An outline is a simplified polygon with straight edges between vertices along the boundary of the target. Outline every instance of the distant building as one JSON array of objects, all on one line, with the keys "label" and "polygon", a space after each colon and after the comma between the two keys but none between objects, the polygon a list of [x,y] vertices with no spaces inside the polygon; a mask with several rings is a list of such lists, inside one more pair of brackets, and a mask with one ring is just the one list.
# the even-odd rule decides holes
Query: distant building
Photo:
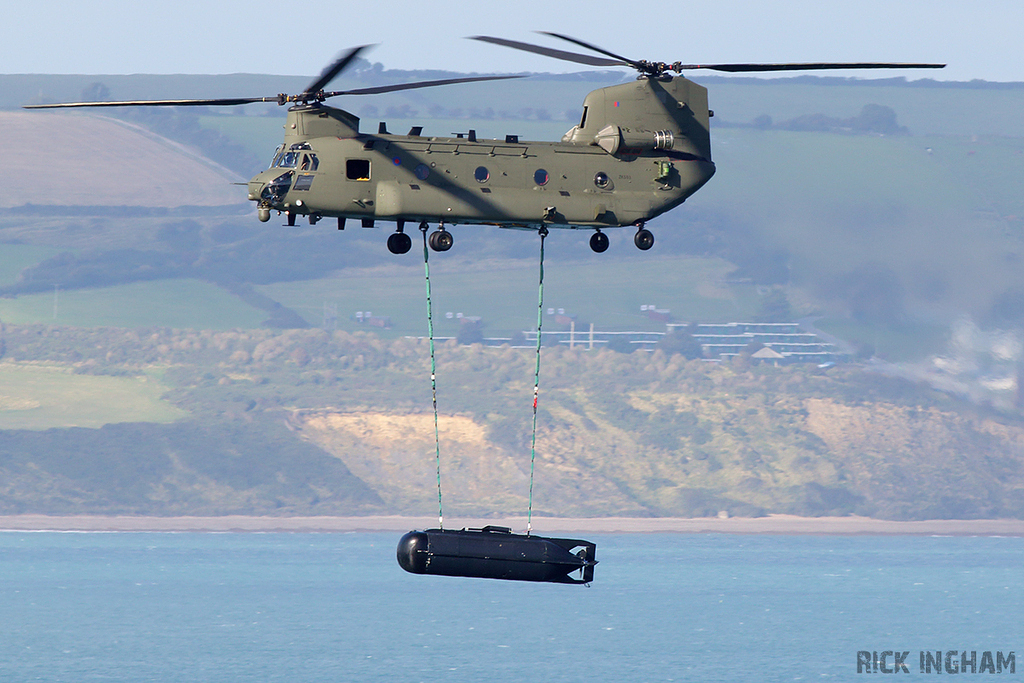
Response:
[{"label": "distant building", "polygon": [[[819,363],[836,360],[838,354],[834,345],[823,341],[814,334],[802,331],[798,323],[731,322],[727,323],[701,323],[696,325],[693,337],[702,345],[706,358],[729,358],[740,354],[752,343],[760,344],[778,354],[787,362],[814,362]],[[671,323],[666,326],[669,331],[688,325],[681,323]]]},{"label": "distant building", "polygon": [[556,324],[563,325],[570,325],[576,321],[577,316],[572,316],[562,313],[560,314],[556,314],[554,319]]},{"label": "distant building", "polygon": [[770,360],[774,361],[783,360],[786,358],[782,354],[768,347],[764,347],[750,355],[751,358],[761,360]]},{"label": "distant building", "polygon": [[646,311],[648,319],[660,322],[668,323],[672,321],[671,313],[669,309],[657,309],[650,306]]},{"label": "distant building", "polygon": [[357,311],[354,316],[355,320],[358,324],[364,324],[369,326],[388,329],[392,327],[392,322],[390,316],[375,316],[369,311]]}]

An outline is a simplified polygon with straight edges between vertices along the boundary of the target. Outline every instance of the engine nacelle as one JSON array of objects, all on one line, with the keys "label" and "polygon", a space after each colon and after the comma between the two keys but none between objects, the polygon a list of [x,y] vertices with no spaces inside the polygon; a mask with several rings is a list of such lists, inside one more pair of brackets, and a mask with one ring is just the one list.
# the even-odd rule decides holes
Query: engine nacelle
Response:
[{"label": "engine nacelle", "polygon": [[611,155],[636,153],[653,150],[672,150],[674,143],[674,134],[668,130],[661,130],[655,131],[624,128],[616,125],[607,125],[597,133],[593,142]]}]

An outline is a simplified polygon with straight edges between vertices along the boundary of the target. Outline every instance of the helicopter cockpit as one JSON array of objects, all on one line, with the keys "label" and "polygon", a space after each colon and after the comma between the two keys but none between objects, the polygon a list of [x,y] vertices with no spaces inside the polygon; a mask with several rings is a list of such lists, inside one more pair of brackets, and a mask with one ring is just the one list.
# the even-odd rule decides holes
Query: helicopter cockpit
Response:
[{"label": "helicopter cockpit", "polygon": [[317,171],[319,164],[319,160],[307,142],[295,143],[288,147],[282,144],[276,150],[270,168],[277,168],[298,169],[304,171]]}]

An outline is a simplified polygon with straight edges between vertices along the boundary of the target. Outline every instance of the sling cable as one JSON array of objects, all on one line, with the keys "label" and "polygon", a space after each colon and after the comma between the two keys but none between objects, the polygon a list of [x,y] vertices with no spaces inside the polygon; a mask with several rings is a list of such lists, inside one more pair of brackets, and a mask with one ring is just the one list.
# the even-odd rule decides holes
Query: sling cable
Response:
[{"label": "sling cable", "polygon": [[421,531],[410,531],[400,539],[397,550],[397,562],[406,571],[415,574],[424,574],[572,584],[588,584],[593,581],[596,550],[596,544],[583,540],[534,536],[532,530],[533,490],[536,454],[537,421],[542,340],[544,271],[544,246],[548,231],[546,227],[539,228],[540,252],[535,371],[527,527],[526,534],[513,534],[511,528],[491,525],[478,529],[445,530],[443,526],[443,517],[436,380],[436,361],[433,328],[427,226],[425,221],[419,226],[422,232],[427,304],[427,322],[429,343],[438,499],[438,528]]}]

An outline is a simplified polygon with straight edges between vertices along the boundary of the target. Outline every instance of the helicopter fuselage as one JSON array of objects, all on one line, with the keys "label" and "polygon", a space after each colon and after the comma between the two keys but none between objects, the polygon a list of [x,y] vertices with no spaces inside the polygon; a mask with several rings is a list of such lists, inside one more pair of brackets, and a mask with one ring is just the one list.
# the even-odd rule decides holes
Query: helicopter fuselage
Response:
[{"label": "helicopter fuselage", "polygon": [[362,219],[364,225],[372,225],[374,220],[450,224],[471,223],[513,228],[601,228],[640,224],[679,205],[709,180],[716,170],[711,158],[706,89],[682,77],[644,78],[625,84],[595,90],[586,97],[582,119],[558,142],[519,141],[516,135],[497,140],[476,138],[473,132],[461,137],[426,137],[415,128],[406,135],[389,134],[383,127],[375,135],[359,131],[359,119],[346,111],[317,103],[294,106],[288,112],[284,139],[270,168],[249,180],[249,198],[257,203],[263,221],[272,209],[313,221],[326,217]]}]

